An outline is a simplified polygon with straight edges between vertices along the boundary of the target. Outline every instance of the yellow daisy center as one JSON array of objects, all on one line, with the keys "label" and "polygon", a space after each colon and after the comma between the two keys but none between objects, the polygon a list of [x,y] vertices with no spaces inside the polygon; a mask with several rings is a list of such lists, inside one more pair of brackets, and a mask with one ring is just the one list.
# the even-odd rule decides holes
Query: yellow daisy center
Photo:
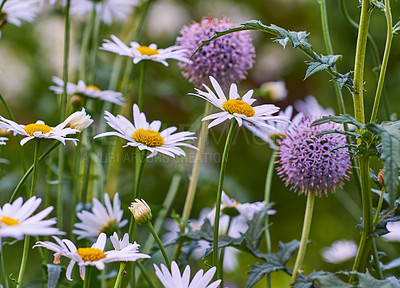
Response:
[{"label": "yellow daisy center", "polygon": [[24,131],[31,136],[35,135],[34,134],[34,132],[42,132],[42,134],[44,134],[52,131],[52,128],[47,125],[43,124],[39,124],[33,123],[34,124],[29,124],[24,127]]},{"label": "yellow daisy center", "polygon": [[153,130],[139,129],[132,134],[132,139],[139,143],[143,144],[149,147],[155,147],[162,146],[164,143],[164,139],[159,132]]},{"label": "yellow daisy center", "polygon": [[136,48],[142,55],[145,55],[150,56],[159,54],[158,50],[156,49],[151,48],[147,46],[140,46]]},{"label": "yellow daisy center", "polygon": [[0,216],[1,217],[0,222],[0,228],[2,223],[3,224],[4,224],[8,226],[19,225],[20,223],[19,221],[13,218],[6,216]]},{"label": "yellow daisy center", "polygon": [[254,116],[255,112],[252,106],[242,100],[236,99],[231,99],[226,101],[222,104],[222,108],[227,112],[231,114],[235,113],[244,115],[248,117],[250,117]]},{"label": "yellow daisy center", "polygon": [[91,261],[97,261],[106,258],[104,252],[99,249],[95,248],[78,248],[76,252],[82,259],[84,262]]},{"label": "yellow daisy center", "polygon": [[89,86],[86,86],[85,90],[89,90],[90,89],[96,91],[101,91],[101,89],[96,86],[92,85],[87,85]]}]

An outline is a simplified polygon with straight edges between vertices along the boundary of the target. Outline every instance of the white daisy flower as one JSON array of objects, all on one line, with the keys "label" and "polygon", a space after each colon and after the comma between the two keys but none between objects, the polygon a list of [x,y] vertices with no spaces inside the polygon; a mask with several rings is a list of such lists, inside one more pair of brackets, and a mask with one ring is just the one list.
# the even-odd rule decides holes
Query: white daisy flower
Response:
[{"label": "white daisy flower", "polygon": [[20,145],[23,145],[29,141],[36,138],[41,139],[53,139],[57,140],[61,142],[65,145],[66,140],[72,141],[76,146],[78,139],[74,138],[68,138],[65,136],[72,134],[80,133],[81,131],[77,129],[65,128],[68,123],[64,122],[54,127],[50,127],[40,120],[35,123],[33,123],[26,125],[19,124],[13,121],[0,116],[0,127],[6,129],[13,132],[14,136],[18,134],[26,137],[20,141]]},{"label": "white daisy flower", "polygon": [[6,23],[10,23],[16,26],[21,26],[23,21],[27,22],[32,23],[40,11],[40,6],[38,0],[10,0],[5,3],[0,14],[0,29]]},{"label": "white daisy flower", "polygon": [[122,259],[121,257],[124,257],[126,262],[132,262],[138,260],[138,259],[151,258],[149,255],[139,253],[138,254],[140,245],[135,242],[133,244],[129,242],[129,237],[128,233],[125,233],[123,238],[121,241],[118,237],[117,233],[114,232],[114,233],[110,238],[111,241],[115,250],[107,251],[106,253],[108,257],[120,257],[120,259]]},{"label": "white daisy flower", "polygon": [[115,116],[105,110],[105,118],[109,126],[117,131],[101,133],[93,138],[97,138],[107,136],[117,136],[125,139],[129,142],[124,147],[130,146],[137,147],[141,150],[147,150],[152,153],[146,157],[150,158],[154,156],[159,152],[172,157],[179,155],[186,156],[185,152],[178,146],[184,146],[195,149],[198,149],[192,145],[183,142],[183,141],[196,139],[196,137],[190,137],[195,133],[186,131],[173,134],[178,129],[175,127],[170,127],[160,132],[161,122],[157,120],[150,123],[147,122],[145,114],[140,111],[138,106],[134,103],[133,112],[134,125],[122,115]]},{"label": "white daisy flower", "polygon": [[281,122],[265,121],[270,125],[274,127],[274,129],[270,129],[264,126],[254,126],[250,125],[246,126],[254,135],[258,137],[262,140],[270,145],[271,149],[277,149],[278,147],[276,141],[278,139],[285,136],[290,127],[296,126],[301,120],[305,114],[299,113],[292,118],[293,114],[293,106],[289,105],[284,111],[279,112],[278,116],[285,117],[290,121],[286,122]]},{"label": "white daisy flower", "polygon": [[83,110],[75,112],[68,117],[63,123],[63,125],[72,129],[76,129],[80,131],[81,132],[92,124],[93,122],[90,115],[86,114],[86,112],[84,108],[81,109]]},{"label": "white daisy flower", "polygon": [[356,256],[358,248],[357,244],[353,241],[345,240],[339,240],[341,241],[334,242],[329,248],[325,248],[322,253],[322,258],[323,256],[324,261],[331,263],[338,264],[344,262],[353,258]]},{"label": "white daisy flower", "polygon": [[393,242],[400,242],[400,222],[388,222],[386,226],[389,231],[389,233],[382,235],[382,239],[383,237],[386,241]]},{"label": "white daisy flower", "polygon": [[[121,92],[118,92],[110,90],[103,90],[93,85],[86,85],[84,81],[80,80],[79,79],[78,84],[76,84],[69,82],[67,84],[67,94],[71,95],[75,95],[87,97],[109,102],[119,105],[123,105],[124,101],[124,97],[123,97]],[[48,88],[52,91],[57,94],[62,94],[64,90],[64,81],[58,77],[54,76],[52,79],[56,86],[51,86]]]},{"label": "white daisy flower", "polygon": [[123,56],[127,56],[133,58],[133,63],[136,64],[143,60],[149,60],[161,63],[166,66],[168,66],[167,59],[174,59],[183,62],[189,63],[190,59],[186,57],[187,50],[179,46],[172,46],[165,49],[158,49],[156,44],[151,44],[148,46],[143,46],[136,42],[131,42],[129,47],[124,43],[120,39],[114,35],[111,35],[113,42],[105,38],[103,45],[100,49],[118,54]]},{"label": "white daisy flower", "polygon": [[171,264],[171,273],[165,265],[161,264],[161,270],[154,264],[155,271],[156,275],[165,288],[214,288],[219,287],[221,280],[216,280],[210,284],[214,275],[216,271],[216,267],[213,267],[210,269],[203,275],[203,269],[199,270],[190,283],[190,267],[191,266],[187,265],[182,275],[181,274],[178,266],[174,260]]},{"label": "white daisy flower", "polygon": [[[54,254],[54,264],[59,264],[61,255],[70,259],[71,259],[66,272],[66,276],[68,280],[72,280],[71,276],[73,267],[76,263],[78,264],[81,278],[84,280],[86,266],[94,266],[100,270],[104,269],[106,263],[117,262],[135,261],[139,259],[150,258],[150,256],[134,252],[131,250],[127,252],[123,250],[117,251],[116,250],[104,251],[106,240],[106,233],[101,233],[98,237],[97,241],[89,248],[76,248],[75,244],[71,241],[67,239],[60,239],[54,236],[53,237],[57,243],[46,241],[38,241],[34,247],[43,247],[57,253]],[[137,253],[136,257],[133,256]]]},{"label": "white daisy flower", "polygon": [[[72,15],[81,16],[85,16],[92,12],[93,8],[95,8],[97,14],[101,14],[101,18],[103,22],[107,25],[111,25],[114,18],[120,21],[124,21],[127,17],[127,15],[131,13],[133,9],[131,9],[139,4],[139,0],[106,0],[102,1],[90,0],[71,0],[71,6],[70,10]],[[63,0],[64,6],[67,1]]]},{"label": "white daisy flower", "polygon": [[126,225],[129,222],[126,219],[122,220],[123,215],[123,211],[121,208],[121,202],[119,198],[119,194],[116,193],[113,200],[113,205],[112,205],[108,194],[104,194],[104,200],[105,206],[96,198],[93,199],[93,203],[92,212],[86,211],[78,212],[77,215],[81,222],[74,225],[77,228],[72,231],[74,234],[78,235],[78,239],[93,237],[97,237],[100,233],[104,232],[109,235],[113,232],[118,230]]},{"label": "white daisy flower", "polygon": [[39,206],[42,200],[33,196],[24,203],[22,197],[20,197],[11,204],[7,202],[0,210],[0,238],[5,237],[10,237],[20,239],[25,235],[37,236],[46,235],[53,235],[66,234],[57,228],[51,226],[57,223],[55,218],[44,220],[44,218],[48,216],[53,209],[51,206],[34,215],[32,215]]},{"label": "white daisy flower", "polygon": [[6,142],[4,142],[8,140],[8,138],[6,137],[0,137],[0,145],[6,145]]},{"label": "white daisy flower", "polygon": [[266,127],[270,129],[274,129],[276,128],[265,121],[289,122],[287,118],[282,116],[272,116],[272,114],[278,112],[280,108],[272,104],[265,104],[254,107],[250,106],[257,100],[251,98],[253,94],[253,90],[249,90],[242,98],[238,93],[236,84],[231,84],[229,94],[229,99],[227,99],[221,87],[216,80],[216,79],[211,76],[209,76],[211,83],[217,95],[208,87],[204,83],[203,85],[207,92],[205,92],[199,89],[195,88],[197,93],[189,93],[192,95],[197,96],[209,102],[223,111],[213,114],[207,116],[202,119],[203,121],[215,119],[207,126],[210,128],[219,124],[227,120],[236,119],[240,127],[245,122],[249,125],[257,125]]},{"label": "white daisy flower", "polygon": [[310,96],[305,97],[304,101],[300,100],[296,100],[294,104],[295,107],[297,111],[301,112],[305,115],[307,116],[318,117],[330,115],[335,115],[334,109],[330,108],[325,108],[320,105],[314,96],[308,95]]}]

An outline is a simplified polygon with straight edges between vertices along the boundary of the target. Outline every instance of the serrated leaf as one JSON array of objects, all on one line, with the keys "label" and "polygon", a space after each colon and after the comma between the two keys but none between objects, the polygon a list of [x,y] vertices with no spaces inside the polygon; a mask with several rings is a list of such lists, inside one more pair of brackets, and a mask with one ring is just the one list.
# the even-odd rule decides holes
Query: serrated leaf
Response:
[{"label": "serrated leaf", "polygon": [[250,288],[254,286],[257,282],[263,278],[265,274],[266,274],[285,269],[286,267],[276,261],[268,261],[270,262],[265,262],[261,264],[255,264],[251,265],[252,269],[248,272],[249,276],[249,277],[246,284],[246,288]]},{"label": "serrated leaf", "polygon": [[354,118],[347,114],[344,114],[340,116],[324,116],[319,119],[315,120],[311,125],[312,126],[314,126],[330,122],[336,122],[334,123],[344,124],[344,123],[348,124],[352,124],[356,126],[359,130],[363,130],[365,127],[364,125],[354,119]]},{"label": "serrated leaf", "polygon": [[308,43],[308,39],[309,33],[302,31],[298,32],[290,31],[289,34],[290,39],[294,48],[296,48],[300,46],[312,48],[312,46]]},{"label": "serrated leaf", "polygon": [[375,278],[371,276],[369,272],[365,273],[357,273],[359,281],[358,286],[358,287],[367,288],[374,288],[378,287],[383,288],[396,288],[400,287],[400,285],[398,282],[393,283],[393,281],[389,279],[381,280],[375,279]]},{"label": "serrated leaf", "polygon": [[48,284],[48,288],[55,288],[57,285],[60,278],[61,272],[61,265],[47,264],[48,283]]},{"label": "serrated leaf", "polygon": [[312,60],[310,61],[308,61],[308,67],[306,71],[305,79],[314,74],[317,72],[322,71],[328,68],[329,66],[328,64],[322,63],[318,61]]},{"label": "serrated leaf", "polygon": [[398,171],[400,167],[400,121],[393,122],[386,122],[379,125],[374,123],[370,123],[366,124],[366,128],[374,133],[380,137],[382,146],[381,151],[381,158],[383,162],[385,171],[384,174],[385,184],[386,190],[389,196],[389,204],[393,207],[398,194],[398,186],[399,182]]},{"label": "serrated leaf", "polygon": [[289,260],[295,251],[299,248],[300,242],[296,240],[292,240],[291,242],[285,243],[279,242],[279,250],[275,254],[278,260],[279,261],[283,264],[286,264]]},{"label": "serrated leaf", "polygon": [[338,278],[335,274],[331,273],[329,273],[327,274],[318,276],[316,279],[323,287],[328,288],[347,288],[354,287]]},{"label": "serrated leaf", "polygon": [[262,236],[265,230],[265,216],[266,216],[268,212],[268,208],[266,206],[266,209],[264,209],[254,215],[252,220],[248,222],[248,228],[243,236],[246,242],[246,245],[249,250],[253,251],[253,254],[259,252],[259,244]]}]

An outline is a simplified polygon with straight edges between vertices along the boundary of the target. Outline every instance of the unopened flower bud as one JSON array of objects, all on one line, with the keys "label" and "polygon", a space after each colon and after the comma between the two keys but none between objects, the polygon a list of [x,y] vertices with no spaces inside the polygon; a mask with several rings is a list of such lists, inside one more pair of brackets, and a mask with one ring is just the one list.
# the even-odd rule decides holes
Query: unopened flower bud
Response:
[{"label": "unopened flower bud", "polygon": [[147,223],[152,220],[152,215],[151,210],[147,203],[143,200],[137,199],[135,199],[135,202],[132,202],[130,207],[129,208],[133,215],[135,220],[139,225],[143,225]]},{"label": "unopened flower bud", "polygon": [[384,185],[384,170],[380,170],[377,177],[378,177],[378,181],[383,187]]},{"label": "unopened flower bud", "polygon": [[288,92],[285,85],[285,82],[281,81],[275,81],[270,82],[266,82],[261,85],[259,91],[263,97],[274,102],[277,101],[282,101],[286,99],[288,94]]},{"label": "unopened flower bud", "polygon": [[77,109],[81,107],[82,107],[83,102],[83,98],[81,96],[77,95],[73,95],[71,98],[71,103],[74,108],[75,106],[75,109]]},{"label": "unopened flower bud", "polygon": [[68,121],[67,127],[74,129],[76,129],[82,132],[82,131],[93,123],[93,120],[92,120],[90,115],[86,114],[85,110],[83,107],[82,110],[77,112],[75,112],[68,117],[66,121]]}]

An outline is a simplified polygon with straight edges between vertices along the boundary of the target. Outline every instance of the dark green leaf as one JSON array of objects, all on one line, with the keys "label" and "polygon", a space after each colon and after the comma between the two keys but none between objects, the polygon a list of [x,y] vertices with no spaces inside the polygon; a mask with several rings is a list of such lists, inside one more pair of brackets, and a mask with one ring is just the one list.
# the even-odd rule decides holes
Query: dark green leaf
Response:
[{"label": "dark green leaf", "polygon": [[286,267],[280,263],[276,261],[268,261],[270,262],[265,262],[261,264],[255,264],[251,265],[252,269],[248,272],[249,276],[249,277],[246,284],[246,288],[250,288],[254,286],[259,280],[263,278],[265,274],[285,269]]},{"label": "dark green leaf", "polygon": [[322,286],[322,287],[329,288],[349,288],[353,286],[339,279],[336,275],[332,273],[328,273],[328,274],[318,276],[316,279]]},{"label": "dark green leaf", "polygon": [[362,130],[365,128],[364,125],[354,119],[354,118],[347,114],[344,114],[340,116],[324,116],[321,118],[314,121],[311,125],[312,126],[314,126],[329,122],[333,122],[342,124],[346,123],[355,125],[358,129]]},{"label": "dark green leaf", "polygon": [[381,280],[376,279],[373,277],[367,272],[368,273],[357,273],[359,281],[358,287],[367,288],[374,288],[378,287],[383,288],[396,288],[400,287],[400,285],[397,281],[393,283],[393,281],[389,279]]},{"label": "dark green leaf", "polygon": [[308,78],[308,77],[317,72],[322,71],[328,68],[329,66],[328,64],[322,63],[314,60],[310,60],[309,62],[308,60],[308,67],[306,71],[306,74],[304,79]]}]

